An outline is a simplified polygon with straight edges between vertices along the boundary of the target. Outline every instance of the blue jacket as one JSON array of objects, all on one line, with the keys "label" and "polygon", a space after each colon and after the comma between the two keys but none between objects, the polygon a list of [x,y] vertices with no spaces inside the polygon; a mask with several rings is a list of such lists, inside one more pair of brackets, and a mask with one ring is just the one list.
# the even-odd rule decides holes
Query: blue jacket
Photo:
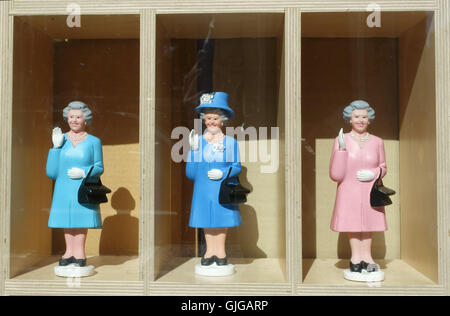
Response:
[{"label": "blue jacket", "polygon": [[58,228],[102,228],[102,223],[98,204],[86,205],[82,205],[78,203],[78,189],[83,179],[72,179],[68,177],[67,171],[74,167],[83,169],[86,175],[91,167],[94,167],[91,173],[90,177],[99,177],[103,172],[102,148],[100,139],[89,134],[86,139],[74,147],[65,134],[63,145],[59,148],[51,148],[49,151],[46,168],[47,177],[56,180],[54,188],[53,196],[48,225],[49,227]]},{"label": "blue jacket", "polygon": [[[239,226],[241,223],[241,218],[237,204],[230,207],[230,205],[225,206],[219,203],[219,194],[221,182],[225,179],[231,167],[230,177],[239,175],[241,171],[238,143],[233,137],[226,136],[223,142],[224,150],[215,151],[212,144],[208,143],[202,135],[199,140],[199,149],[195,151],[189,150],[188,159],[186,165],[186,175],[189,179],[194,181],[194,185],[189,226],[201,228],[221,228]],[[212,180],[208,178],[208,172],[212,169],[217,169],[221,170],[223,174],[222,179],[218,180]]]}]

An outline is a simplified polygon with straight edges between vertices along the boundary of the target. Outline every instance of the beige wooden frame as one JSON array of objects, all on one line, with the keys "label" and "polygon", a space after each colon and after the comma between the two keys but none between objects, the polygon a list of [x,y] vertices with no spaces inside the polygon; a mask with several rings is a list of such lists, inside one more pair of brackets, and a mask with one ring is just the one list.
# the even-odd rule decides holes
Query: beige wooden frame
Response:
[{"label": "beige wooden frame", "polygon": [[[0,295],[44,294],[115,294],[148,295],[196,294],[275,295],[346,294],[353,295],[364,294],[375,295],[392,294],[449,295],[450,283],[450,193],[450,111],[446,101],[450,99],[450,5],[447,0],[435,0],[417,1],[412,0],[376,1],[386,11],[403,11],[426,10],[435,12],[436,40],[436,89],[437,107],[436,111],[438,195],[437,199],[438,205],[439,285],[428,287],[387,287],[373,288],[357,286],[315,286],[302,284],[301,257],[301,182],[301,141],[300,128],[293,123],[301,121],[300,79],[301,69],[301,12],[365,11],[371,1],[341,0],[318,1],[314,0],[282,1],[254,0],[208,1],[204,0],[188,1],[134,0],[130,1],[98,0],[83,0],[75,1],[82,7],[82,14],[140,14],[141,19],[140,50],[141,63],[140,82],[140,139],[145,140],[141,142],[141,178],[140,253],[140,282],[117,282],[111,281],[95,282],[83,281],[83,286],[75,289],[67,287],[65,282],[17,281],[9,279],[9,243],[11,163],[11,143],[13,15],[66,15],[66,5],[72,1],[61,0],[43,1],[11,1],[0,1],[0,52],[1,56],[0,79],[0,206]],[[171,13],[222,13],[227,12],[285,12],[285,64],[290,66],[285,69],[286,131],[286,194],[286,257],[287,284],[244,284],[222,285],[164,284],[153,282],[154,224],[154,194],[152,188],[154,181],[154,168],[155,112],[155,53],[156,15]]]}]

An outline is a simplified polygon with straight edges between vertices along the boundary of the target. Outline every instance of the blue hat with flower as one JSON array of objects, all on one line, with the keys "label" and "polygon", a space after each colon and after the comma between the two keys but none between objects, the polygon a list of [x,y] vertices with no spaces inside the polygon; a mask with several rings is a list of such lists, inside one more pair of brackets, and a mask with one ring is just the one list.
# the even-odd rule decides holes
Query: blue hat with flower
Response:
[{"label": "blue hat with flower", "polygon": [[227,117],[231,119],[234,115],[233,111],[228,105],[228,94],[224,92],[214,92],[212,93],[207,93],[203,94],[200,98],[200,105],[195,108],[195,113],[199,114],[208,110],[213,109],[219,109],[223,111]]}]

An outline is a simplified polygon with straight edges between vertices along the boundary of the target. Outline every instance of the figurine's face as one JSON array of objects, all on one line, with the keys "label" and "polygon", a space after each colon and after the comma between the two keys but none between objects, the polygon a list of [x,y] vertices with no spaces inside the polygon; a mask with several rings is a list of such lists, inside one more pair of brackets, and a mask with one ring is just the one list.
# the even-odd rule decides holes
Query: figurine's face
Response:
[{"label": "figurine's face", "polygon": [[73,109],[68,112],[68,123],[71,130],[72,131],[76,133],[84,131],[86,124],[86,122],[82,110],[74,109]]},{"label": "figurine's face", "polygon": [[204,116],[204,121],[208,131],[213,134],[215,134],[221,132],[223,124],[221,116],[215,112],[206,112]]},{"label": "figurine's face", "polygon": [[350,123],[354,131],[361,134],[367,132],[368,126],[370,123],[369,119],[368,110],[366,109],[356,109],[352,111],[352,114],[350,119]]}]

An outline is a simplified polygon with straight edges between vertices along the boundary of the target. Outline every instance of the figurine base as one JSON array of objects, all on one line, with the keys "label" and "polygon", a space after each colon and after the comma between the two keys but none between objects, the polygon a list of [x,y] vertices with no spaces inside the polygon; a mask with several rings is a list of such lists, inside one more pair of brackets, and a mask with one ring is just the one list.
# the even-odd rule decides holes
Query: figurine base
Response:
[{"label": "figurine base", "polygon": [[225,276],[232,275],[235,271],[234,265],[230,264],[223,266],[219,266],[215,263],[212,263],[214,264],[208,266],[204,266],[200,264],[196,264],[195,268],[195,272],[197,275],[206,276],[216,277],[221,276]]},{"label": "figurine base", "polygon": [[375,272],[367,272],[366,270],[362,270],[362,272],[352,272],[348,269],[344,271],[344,278],[351,281],[362,282],[379,282],[383,281],[385,276],[383,271],[380,270]]},{"label": "figurine base", "polygon": [[56,276],[70,278],[82,277],[86,277],[90,276],[94,274],[94,266],[90,265],[90,266],[81,267],[71,264],[72,265],[64,266],[58,266],[54,267],[54,272]]}]

